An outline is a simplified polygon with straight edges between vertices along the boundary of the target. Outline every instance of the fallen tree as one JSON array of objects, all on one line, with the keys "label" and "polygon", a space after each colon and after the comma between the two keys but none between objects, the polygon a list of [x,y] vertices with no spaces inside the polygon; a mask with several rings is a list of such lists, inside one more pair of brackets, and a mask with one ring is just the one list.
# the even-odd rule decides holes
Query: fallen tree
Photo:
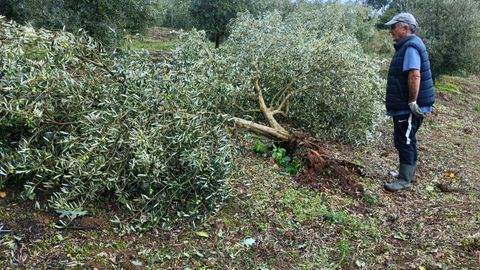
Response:
[{"label": "fallen tree", "polygon": [[165,65],[152,63],[145,53],[112,54],[101,50],[100,46],[87,35],[75,36],[67,32],[40,30],[6,21],[0,18],[0,188],[25,186],[20,197],[37,201],[37,208],[55,210],[67,224],[69,220],[89,214],[90,205],[96,203],[119,206],[125,211],[115,221],[122,227],[129,230],[141,230],[159,225],[167,225],[184,218],[196,223],[207,214],[217,209],[229,194],[227,182],[230,176],[232,160],[231,143],[226,128],[226,120],[220,115],[195,106],[193,99],[184,98],[182,89],[169,87],[165,82]]},{"label": "fallen tree", "polygon": [[309,134],[314,137],[353,143],[367,142],[375,137],[375,128],[382,122],[383,114],[383,83],[379,76],[379,67],[376,61],[365,54],[353,33],[332,31],[343,27],[327,25],[323,29],[315,20],[324,16],[315,12],[305,12],[284,18],[277,13],[269,13],[258,20],[247,14],[242,15],[233,23],[230,36],[220,49],[213,50],[202,32],[192,32],[173,54],[169,76],[173,85],[184,85],[197,106],[227,115],[235,126],[281,141],[291,149],[290,155],[297,155],[305,165],[304,170],[297,178],[301,181],[314,186],[327,167],[340,179],[347,192],[354,194],[362,189],[355,180],[359,172],[359,167],[344,160],[333,159],[322,143],[304,134]]},{"label": "fallen tree", "polygon": [[[339,140],[351,143],[361,143],[372,139],[377,125],[381,123],[383,102],[382,81],[379,77],[379,67],[375,60],[366,55],[352,33],[331,32],[331,29],[320,29],[309,19],[318,17],[319,14],[295,14],[284,19],[278,13],[270,13],[259,19],[244,14],[233,23],[230,37],[220,49],[212,50],[210,45],[201,32],[192,32],[174,54],[171,63],[170,77],[173,83],[188,87],[198,106],[232,116],[237,126],[284,141],[290,137],[294,129],[306,131],[316,137]],[[284,127],[278,120],[289,121],[291,129]]]},{"label": "fallen tree", "polygon": [[359,143],[370,140],[381,115],[382,99],[378,66],[365,54],[352,34],[318,28],[314,20],[319,14],[299,14],[285,18],[274,12],[258,19],[244,14],[234,23],[230,37],[220,49],[213,50],[202,32],[190,33],[167,63],[153,64],[142,53],[114,54],[105,53],[89,36],[33,29],[0,20],[0,57],[1,61],[0,82],[0,189],[5,184],[24,184],[23,198],[35,199],[38,190],[42,191],[49,201],[40,208],[52,208],[64,217],[73,218],[85,215],[86,206],[100,198],[109,199],[128,210],[126,215],[117,219],[118,223],[135,230],[172,222],[183,217],[195,220],[216,209],[227,196],[232,158],[230,141],[225,126],[228,118],[237,125],[282,141],[289,141],[305,160],[304,180],[312,182],[327,168],[331,169],[347,183],[355,183],[350,176],[356,166],[332,158],[320,142],[297,135],[296,131],[305,131],[316,137]]}]

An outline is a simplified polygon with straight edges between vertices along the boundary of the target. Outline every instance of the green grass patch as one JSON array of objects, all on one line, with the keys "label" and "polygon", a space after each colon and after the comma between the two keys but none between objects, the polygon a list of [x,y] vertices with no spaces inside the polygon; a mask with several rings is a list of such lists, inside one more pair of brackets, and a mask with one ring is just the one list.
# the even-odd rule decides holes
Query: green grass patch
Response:
[{"label": "green grass patch", "polygon": [[121,46],[123,49],[136,50],[144,49],[150,52],[157,51],[166,51],[174,49],[177,45],[178,41],[174,40],[164,41],[155,39],[145,38],[141,38],[137,39],[133,39],[123,42],[125,43]]},{"label": "green grass patch", "polygon": [[283,195],[282,202],[287,210],[285,214],[290,213],[294,215],[294,219],[301,223],[317,222],[319,219],[332,225],[336,226],[340,226],[354,235],[358,232],[362,231],[368,234],[377,235],[378,233],[376,226],[355,216],[353,216],[340,210],[333,209],[325,200],[322,195],[316,194],[312,192],[300,189],[293,188],[289,188],[282,192],[279,197]]},{"label": "green grass patch", "polygon": [[256,153],[261,155],[266,153],[268,149],[268,145],[264,143],[260,140],[257,138],[253,147],[253,151]]},{"label": "green grass patch", "polygon": [[480,112],[480,103],[476,104],[475,104],[473,108],[474,111],[479,112]]},{"label": "green grass patch", "polygon": [[366,193],[364,196],[364,200],[367,205],[374,206],[378,204],[379,202],[379,201],[378,197],[372,194],[370,194]]},{"label": "green grass patch", "polygon": [[435,87],[438,92],[442,92],[456,94],[461,94],[461,87],[453,83],[440,81],[442,82],[437,82],[435,83]]},{"label": "green grass patch", "polygon": [[300,222],[312,221],[316,218],[321,217],[323,213],[327,212],[327,207],[324,202],[321,196],[309,192],[307,192],[311,194],[306,194],[300,190],[293,188],[289,188],[279,194],[279,197],[282,197],[282,202],[287,209],[291,210],[297,220]]}]

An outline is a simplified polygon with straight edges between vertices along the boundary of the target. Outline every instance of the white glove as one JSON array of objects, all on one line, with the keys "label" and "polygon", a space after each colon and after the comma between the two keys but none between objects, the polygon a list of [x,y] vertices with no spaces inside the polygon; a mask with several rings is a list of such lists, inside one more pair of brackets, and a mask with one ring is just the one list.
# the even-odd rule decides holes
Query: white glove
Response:
[{"label": "white glove", "polygon": [[411,111],[415,116],[420,117],[425,117],[425,115],[421,110],[416,101],[415,101],[408,103],[408,105]]}]

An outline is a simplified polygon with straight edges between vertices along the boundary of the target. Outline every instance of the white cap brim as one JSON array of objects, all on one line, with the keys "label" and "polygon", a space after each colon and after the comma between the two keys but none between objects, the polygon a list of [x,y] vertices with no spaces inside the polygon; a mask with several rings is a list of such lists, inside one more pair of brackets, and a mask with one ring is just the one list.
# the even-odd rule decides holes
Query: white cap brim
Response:
[{"label": "white cap brim", "polygon": [[398,22],[398,21],[391,19],[393,20],[388,21],[390,22],[385,23],[385,26],[390,26]]}]

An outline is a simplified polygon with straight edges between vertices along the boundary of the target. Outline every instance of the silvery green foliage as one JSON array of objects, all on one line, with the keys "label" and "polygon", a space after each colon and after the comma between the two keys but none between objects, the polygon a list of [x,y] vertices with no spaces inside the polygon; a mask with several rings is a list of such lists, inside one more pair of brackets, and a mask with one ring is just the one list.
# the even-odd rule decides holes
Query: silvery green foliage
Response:
[{"label": "silvery green foliage", "polygon": [[[251,109],[259,108],[253,82],[259,80],[267,104],[277,107],[288,94],[292,93],[290,104],[290,118],[295,127],[307,129],[316,136],[358,143],[372,139],[375,128],[381,122],[383,109],[383,82],[379,77],[379,67],[377,62],[367,56],[353,35],[341,32],[331,31],[329,25],[325,30],[298,16],[283,18],[277,13],[269,13],[258,20],[247,14],[241,15],[233,24],[229,39],[217,50],[208,49],[212,46],[200,33],[193,32],[173,54],[172,80],[181,85],[188,85],[192,92],[196,93],[196,103],[205,107],[242,117]],[[248,114],[258,121],[262,121],[261,114]]]},{"label": "silvery green foliage", "polygon": [[225,129],[224,118],[214,113],[208,112],[191,103],[194,99],[188,97],[189,92],[168,84],[163,64],[153,65],[143,53],[133,53],[129,55],[111,55],[100,51],[98,45],[85,35],[78,38],[66,32],[52,32],[19,26],[0,19],[0,187],[7,181],[26,181],[24,197],[33,198],[37,189],[42,189],[49,197],[49,203],[56,211],[65,216],[74,217],[85,213],[85,205],[108,196],[129,211],[119,219],[123,225],[128,224],[137,229],[173,221],[183,217],[198,218],[215,209],[228,194],[225,183],[229,176],[231,155],[229,138]]},{"label": "silvery green foliage", "polygon": [[91,36],[100,41],[105,45],[115,47],[123,36],[128,33],[137,33],[144,30],[158,18],[161,17],[159,13],[160,3],[150,0],[118,0],[114,1],[102,0],[88,1],[66,0],[2,0],[0,6],[0,13],[17,22],[22,24],[29,23],[39,28],[54,29],[65,29],[68,31],[75,32],[79,29],[85,29]]},{"label": "silvery green foliage", "polygon": [[416,18],[418,26],[416,34],[421,37],[427,48],[431,64],[431,67],[434,78],[444,74],[462,74],[469,73],[478,74],[480,71],[480,1],[476,0],[464,0],[460,1],[448,0],[395,0],[384,13],[380,19],[380,26],[384,28],[383,24],[390,20],[395,14],[402,12],[409,12]]},{"label": "silvery green foliage", "polygon": [[452,74],[464,72],[479,74],[480,70],[480,2],[473,0],[464,0],[460,1],[444,0],[411,0],[404,1],[407,8],[415,17],[419,25],[418,34],[424,41],[429,52],[433,75],[436,77],[442,74]]},{"label": "silvery green foliage", "polygon": [[291,18],[301,18],[302,21],[307,21],[309,22],[307,27],[318,32],[347,32],[355,36],[358,40],[362,44],[370,40],[375,33],[375,24],[377,19],[372,14],[372,10],[359,4],[345,4],[332,2],[327,4],[319,2],[314,3],[306,3],[300,4],[298,9],[292,14]]}]

